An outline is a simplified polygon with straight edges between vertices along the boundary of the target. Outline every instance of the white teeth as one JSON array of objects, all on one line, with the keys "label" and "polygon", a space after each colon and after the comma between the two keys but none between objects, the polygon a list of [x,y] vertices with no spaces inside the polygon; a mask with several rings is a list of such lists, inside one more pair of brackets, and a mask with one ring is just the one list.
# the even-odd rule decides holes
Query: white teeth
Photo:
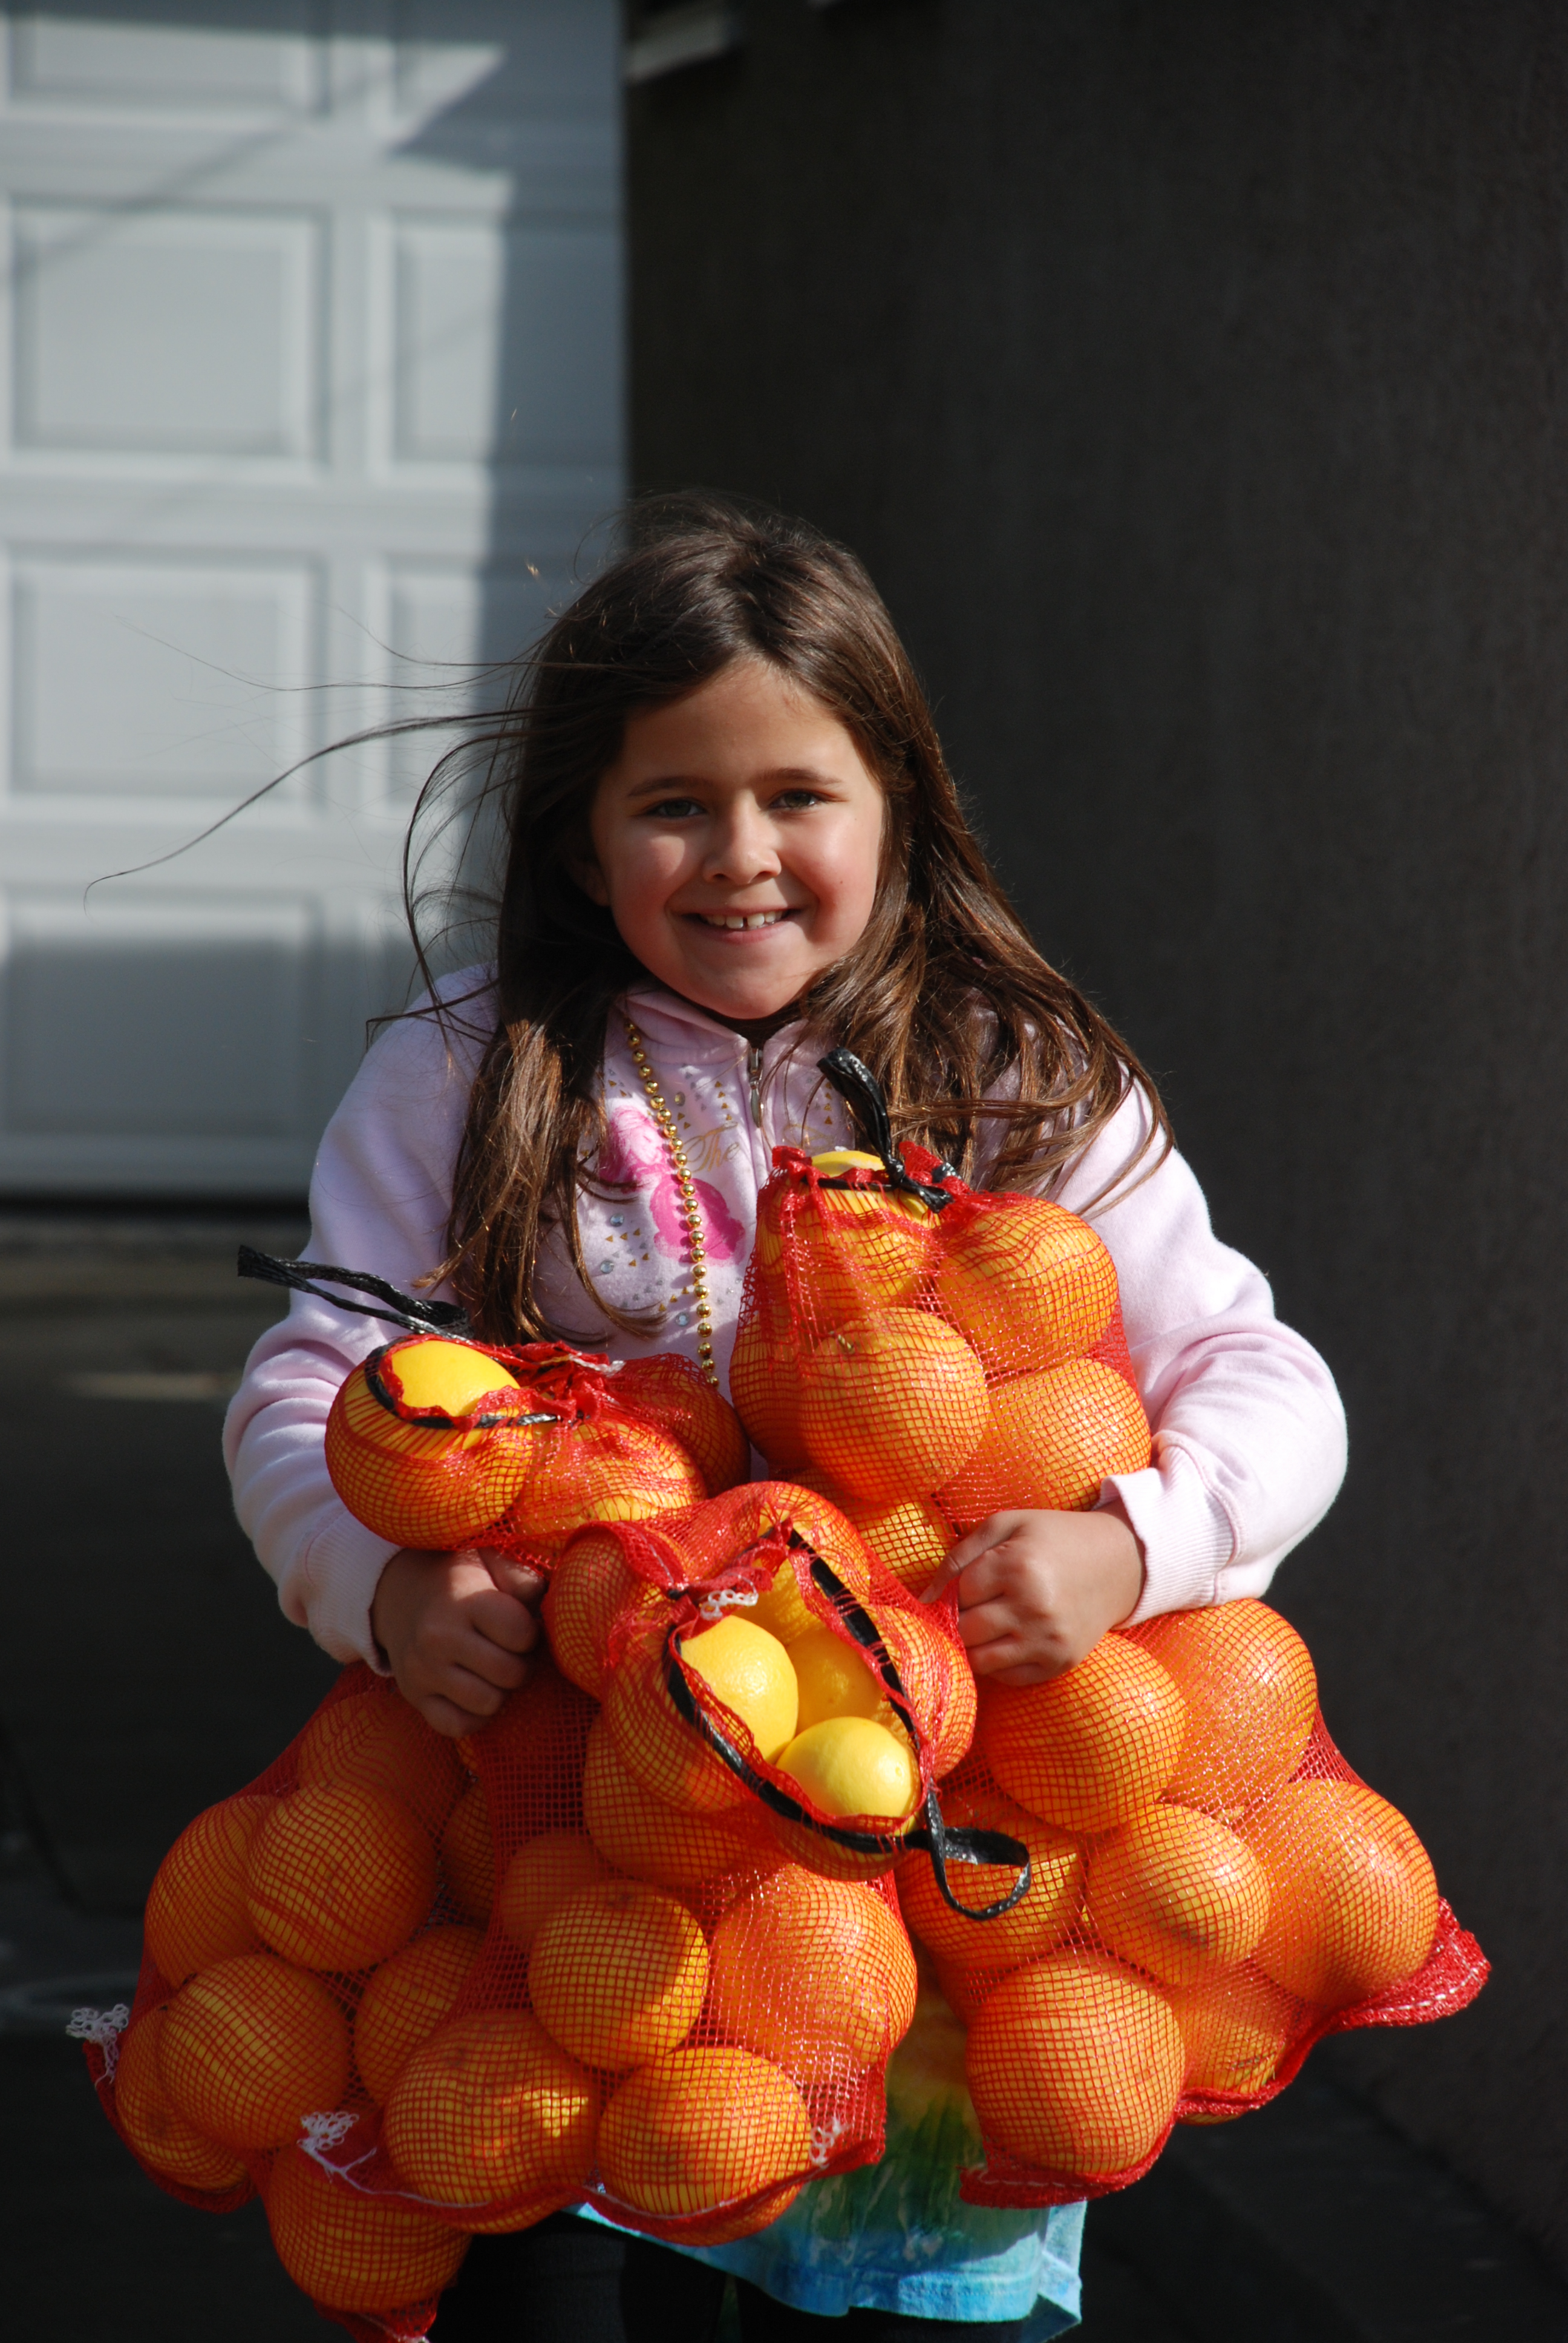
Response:
[{"label": "white teeth", "polygon": [[729,930],[736,930],[766,928],[779,922],[785,915],[781,910],[750,915],[703,915],[705,923]]}]

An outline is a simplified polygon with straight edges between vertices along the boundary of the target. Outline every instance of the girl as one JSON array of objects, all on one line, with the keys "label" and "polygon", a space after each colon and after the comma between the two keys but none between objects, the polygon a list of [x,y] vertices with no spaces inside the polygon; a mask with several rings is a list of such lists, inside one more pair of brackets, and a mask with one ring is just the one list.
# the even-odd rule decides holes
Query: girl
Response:
[{"label": "girl", "polygon": [[[1115,1259],[1133,1365],[1156,1439],[1149,1469],[1107,1481],[1093,1512],[1000,1513],[956,1545],[931,1588],[958,1577],[962,1630],[978,1676],[1028,1684],[1075,1664],[1113,1624],[1263,1591],[1278,1562],[1322,1516],[1343,1472],[1343,1418],[1323,1363],[1276,1321],[1261,1274],[1213,1238],[1196,1180],[1173,1151],[1154,1089],[1121,1041],[1037,953],[967,830],[923,698],[887,613],[857,561],[800,524],[686,499],[640,511],[633,545],[578,598],[525,667],[489,766],[510,839],[492,962],[445,980],[377,1041],[323,1139],[312,1188],[312,1256],[458,1296],[491,1340],[562,1335],[627,1356],[669,1348],[726,1370],[770,1149],[854,1144],[845,1109],[814,1070],[825,1047],[847,1044],[882,1079],[900,1133],[936,1148],[978,1185],[1038,1189],[1092,1220]],[[812,2185],[772,2227],[730,2247],[685,2254],[572,2215],[475,2246],[437,2324],[437,2337],[700,2343],[714,2334],[725,2270],[738,2275],[746,2343],[848,2332],[858,2338],[1041,2338],[1076,2323],[1081,2207],[1012,2214],[962,2207],[950,2169],[920,2189],[879,2187],[879,2167]],[[457,1735],[493,1714],[530,1666],[538,1584],[497,1556],[393,1551],[347,1514],[325,1473],[322,1426],[341,1378],[384,1332],[297,1293],[287,1317],[257,1344],[226,1428],[236,1505],[290,1616],[334,1654],[386,1671],[437,1730]],[[677,1198],[677,1151],[696,1182],[705,1241],[695,1259]]]}]

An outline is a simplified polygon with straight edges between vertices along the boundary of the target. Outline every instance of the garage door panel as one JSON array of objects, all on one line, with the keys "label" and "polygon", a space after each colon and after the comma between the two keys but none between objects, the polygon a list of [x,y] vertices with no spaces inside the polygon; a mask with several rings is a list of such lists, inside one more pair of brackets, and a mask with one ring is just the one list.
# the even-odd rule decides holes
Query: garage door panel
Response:
[{"label": "garage door panel", "polygon": [[15,431],[19,447],[41,449],[299,458],[317,453],[322,401],[317,376],[321,228],[310,217],[191,207],[127,214],[106,208],[20,205],[15,213]]},{"label": "garage door panel", "polygon": [[[10,82],[15,100],[85,101],[124,108],[142,103],[154,107],[305,109],[316,102],[318,57],[310,35],[318,30],[318,11],[311,0],[249,0],[242,26],[149,21],[144,0],[95,0],[90,15],[50,10],[19,12],[10,24]],[[191,13],[174,7],[169,16]]]},{"label": "garage door panel", "polygon": [[302,1192],[317,1137],[363,1052],[366,1020],[405,999],[409,951],[398,925],[399,849],[411,797],[445,740],[367,741],[234,810],[327,742],[416,709],[457,717],[495,689],[472,671],[515,656],[568,591],[580,547],[621,489],[618,14],[607,0],[0,0],[0,291],[5,310],[0,392],[0,1194],[283,1196]]},{"label": "garage door panel", "polygon": [[[209,795],[231,801],[292,765],[308,746],[315,714],[301,694],[314,679],[319,585],[314,564],[255,566],[124,560],[77,561],[22,558],[15,565],[13,589],[14,789],[19,795]],[[309,790],[303,778],[285,786],[297,801]]]}]

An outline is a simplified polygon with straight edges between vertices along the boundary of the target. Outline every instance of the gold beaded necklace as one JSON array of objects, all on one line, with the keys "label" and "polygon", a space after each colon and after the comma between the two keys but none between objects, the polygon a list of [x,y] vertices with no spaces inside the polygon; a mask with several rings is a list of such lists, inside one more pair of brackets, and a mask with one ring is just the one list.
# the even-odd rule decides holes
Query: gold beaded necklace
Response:
[{"label": "gold beaded necklace", "polygon": [[628,1018],[623,1021],[635,1064],[646,1092],[651,1112],[668,1152],[679,1196],[690,1261],[692,1294],[698,1324],[699,1365],[706,1381],[716,1387],[719,1382],[713,1356],[711,1309],[706,1274],[706,1247],[701,1217],[685,1150],[646,1052],[639,1031]]}]

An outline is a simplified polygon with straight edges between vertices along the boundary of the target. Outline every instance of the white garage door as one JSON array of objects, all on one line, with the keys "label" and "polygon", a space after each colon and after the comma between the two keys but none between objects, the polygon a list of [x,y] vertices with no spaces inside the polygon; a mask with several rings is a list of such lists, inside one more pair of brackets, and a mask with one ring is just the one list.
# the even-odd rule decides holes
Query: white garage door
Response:
[{"label": "white garage door", "polygon": [[69,0],[5,12],[0,121],[6,357],[0,370],[0,658],[5,668],[0,796],[0,1192],[258,1196],[300,1192],[320,1127],[359,1056],[365,1018],[401,995],[396,865],[415,771],[407,751],[358,750],[308,770],[189,853],[85,892],[95,880],[166,854],[307,749],[402,708],[452,703],[457,663],[515,652],[566,584],[581,535],[623,488],[616,0]]}]

